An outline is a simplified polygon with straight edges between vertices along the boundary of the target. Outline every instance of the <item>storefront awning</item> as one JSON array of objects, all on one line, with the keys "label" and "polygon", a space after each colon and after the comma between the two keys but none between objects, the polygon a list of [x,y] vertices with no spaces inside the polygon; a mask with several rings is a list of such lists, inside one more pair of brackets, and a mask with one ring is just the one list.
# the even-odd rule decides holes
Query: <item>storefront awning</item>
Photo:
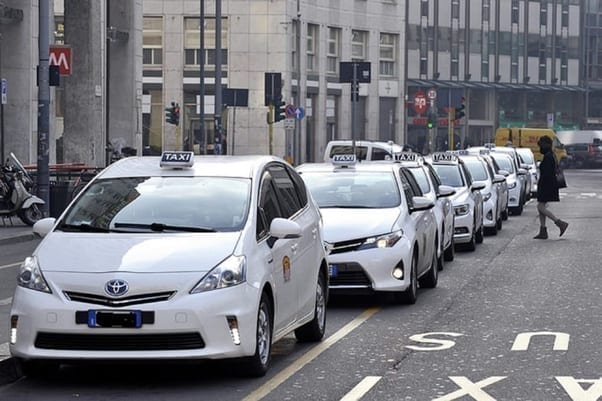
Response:
[{"label": "storefront awning", "polygon": [[520,90],[553,91],[585,92],[586,89],[578,86],[560,85],[549,85],[531,84],[488,82],[464,81],[444,81],[434,80],[408,79],[407,82],[408,86],[411,86],[427,88],[454,88],[477,89]]}]

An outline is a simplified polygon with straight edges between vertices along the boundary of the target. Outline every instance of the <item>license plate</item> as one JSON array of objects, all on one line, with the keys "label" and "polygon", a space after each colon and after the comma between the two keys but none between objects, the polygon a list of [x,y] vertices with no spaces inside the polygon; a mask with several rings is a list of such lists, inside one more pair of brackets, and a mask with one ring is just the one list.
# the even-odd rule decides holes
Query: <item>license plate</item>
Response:
[{"label": "license plate", "polygon": [[332,277],[336,277],[338,274],[338,269],[337,265],[333,264],[329,264],[329,276]]},{"label": "license plate", "polygon": [[128,311],[112,311],[92,310],[88,310],[88,327],[95,328],[101,327],[108,328],[112,327],[117,328],[138,328],[142,326],[142,312],[138,310]]}]

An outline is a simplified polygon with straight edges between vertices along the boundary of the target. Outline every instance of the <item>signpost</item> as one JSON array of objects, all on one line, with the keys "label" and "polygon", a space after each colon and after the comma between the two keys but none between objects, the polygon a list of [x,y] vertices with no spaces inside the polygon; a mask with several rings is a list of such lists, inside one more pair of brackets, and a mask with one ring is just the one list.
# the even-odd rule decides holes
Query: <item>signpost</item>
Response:
[{"label": "signpost", "polygon": [[371,83],[371,62],[340,62],[339,70],[340,72],[340,78],[339,82],[344,83],[351,83],[352,120],[352,141],[353,151],[355,155],[355,142],[357,138],[357,127],[358,125],[356,120],[357,114],[356,109],[359,102],[359,83]]},{"label": "signpost", "polygon": [[[244,107],[248,107],[248,89],[225,88],[222,90],[223,94],[223,101],[224,105],[233,107],[232,125],[232,129],[230,133],[232,154],[234,154],[235,136],[236,108],[237,106]],[[225,153],[227,154],[227,147],[226,145]]]},{"label": "signpost", "polygon": [[4,106],[7,102],[7,80],[3,78],[1,80],[1,93],[0,116],[0,163],[4,162]]}]

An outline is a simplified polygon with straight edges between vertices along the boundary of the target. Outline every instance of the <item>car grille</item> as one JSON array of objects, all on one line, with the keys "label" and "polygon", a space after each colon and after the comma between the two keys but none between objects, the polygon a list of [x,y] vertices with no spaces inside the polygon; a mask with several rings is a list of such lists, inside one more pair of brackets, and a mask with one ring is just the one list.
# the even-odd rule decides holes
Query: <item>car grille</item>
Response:
[{"label": "car grille", "polygon": [[372,284],[369,278],[359,264],[355,263],[348,263],[342,264],[336,263],[337,271],[337,276],[330,276],[330,287],[345,286],[367,287],[371,288]]},{"label": "car grille", "polygon": [[170,299],[176,292],[172,291],[156,293],[140,294],[116,299],[96,294],[81,293],[69,291],[65,291],[64,294],[70,301],[87,303],[105,306],[120,307],[166,301]]},{"label": "car grille", "polygon": [[68,334],[39,332],[35,341],[35,347],[43,349],[69,350],[106,351],[150,351],[173,350],[200,349],[205,347],[205,343],[199,333],[194,332],[173,334],[168,333],[164,334]]},{"label": "car grille", "polygon": [[366,238],[359,238],[361,239],[356,239],[345,241],[337,242],[333,244],[331,249],[330,254],[334,254],[355,251],[365,242]]}]

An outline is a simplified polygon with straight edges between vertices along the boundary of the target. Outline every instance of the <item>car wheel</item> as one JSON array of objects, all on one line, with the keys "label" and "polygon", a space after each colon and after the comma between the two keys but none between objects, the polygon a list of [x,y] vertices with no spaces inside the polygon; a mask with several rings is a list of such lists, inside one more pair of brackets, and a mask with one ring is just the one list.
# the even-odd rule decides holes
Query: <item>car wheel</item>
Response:
[{"label": "car wheel", "polygon": [[505,209],[502,213],[502,220],[507,220],[509,216],[509,209],[507,205]]},{"label": "car wheel", "polygon": [[326,280],[324,279],[322,274],[319,274],[316,289],[316,295],[314,317],[311,321],[307,323],[295,330],[295,335],[298,341],[303,342],[314,342],[322,340],[325,333],[326,319],[326,311],[327,295]]},{"label": "car wheel", "polygon": [[477,244],[479,244],[483,243],[484,237],[484,228],[482,224],[481,224],[480,228],[477,231],[475,235],[475,240]]},{"label": "car wheel", "polygon": [[421,288],[434,288],[437,286],[438,278],[438,274],[439,268],[438,270],[437,256],[435,251],[433,255],[430,267],[426,274],[419,279],[419,283]]},{"label": "car wheel", "polygon": [[247,358],[244,364],[244,372],[251,377],[259,377],[264,376],[268,369],[271,359],[272,337],[272,306],[268,296],[264,293],[261,297],[259,305],[257,319],[255,352],[253,356]]},{"label": "car wheel", "polygon": [[476,231],[473,226],[473,228],[472,235],[469,243],[464,244],[465,249],[469,251],[475,251],[476,247],[476,241],[475,237],[476,235]]},{"label": "car wheel", "polygon": [[523,211],[523,205],[521,202],[518,206],[513,209],[513,215],[521,215]]},{"label": "car wheel", "polygon": [[496,222],[496,226],[497,230],[501,230],[503,225],[503,218],[500,216]]},{"label": "car wheel", "polygon": [[409,272],[410,276],[410,283],[408,287],[405,291],[394,293],[394,297],[396,302],[400,303],[411,304],[415,304],[417,297],[417,293],[418,283],[416,278],[417,272],[417,257],[416,253],[414,253],[410,270]]},{"label": "car wheel", "polygon": [[455,245],[453,235],[450,244],[444,251],[444,260],[447,261],[453,261],[455,257]]}]

